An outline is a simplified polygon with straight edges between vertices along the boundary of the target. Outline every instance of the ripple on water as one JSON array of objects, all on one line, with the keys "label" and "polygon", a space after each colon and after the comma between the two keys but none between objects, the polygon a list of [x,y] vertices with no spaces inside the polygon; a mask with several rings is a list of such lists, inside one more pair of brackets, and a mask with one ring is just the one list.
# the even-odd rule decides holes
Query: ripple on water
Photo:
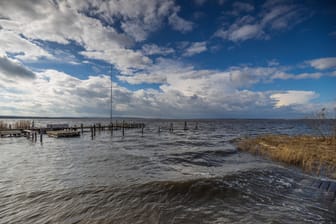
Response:
[{"label": "ripple on water", "polygon": [[[89,132],[77,139],[55,139],[44,137],[44,144],[34,143],[24,138],[14,138],[0,139],[0,223],[270,223],[274,222],[293,223],[335,223],[336,211],[335,199],[311,187],[312,178],[297,171],[245,153],[237,152],[230,142],[234,137],[270,132],[282,132],[303,133],[306,127],[300,123],[288,121],[235,121],[231,120],[198,122],[199,130],[182,131],[183,121],[174,121],[176,130],[171,134],[163,128],[161,134],[157,134],[158,126],[169,127],[170,122],[149,120],[143,138],[138,131],[126,130],[126,136],[122,137],[119,133],[101,132],[92,140]],[[78,124],[91,121],[71,121]],[[189,127],[193,126],[193,122],[188,122]],[[42,121],[53,123],[58,121]]]}]

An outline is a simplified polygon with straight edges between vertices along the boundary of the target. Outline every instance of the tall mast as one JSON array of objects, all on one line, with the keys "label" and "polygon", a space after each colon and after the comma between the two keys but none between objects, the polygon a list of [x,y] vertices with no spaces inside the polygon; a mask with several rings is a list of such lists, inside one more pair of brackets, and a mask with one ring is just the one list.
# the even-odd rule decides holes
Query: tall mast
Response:
[{"label": "tall mast", "polygon": [[111,66],[110,77],[111,81],[110,96],[110,123],[112,123],[112,64]]}]

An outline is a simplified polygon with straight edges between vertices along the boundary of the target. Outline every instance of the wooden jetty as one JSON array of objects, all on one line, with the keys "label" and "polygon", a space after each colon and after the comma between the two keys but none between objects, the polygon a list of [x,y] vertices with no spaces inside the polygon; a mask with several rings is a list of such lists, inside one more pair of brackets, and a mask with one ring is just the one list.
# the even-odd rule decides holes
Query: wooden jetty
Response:
[{"label": "wooden jetty", "polygon": [[131,121],[116,121],[109,124],[105,124],[97,123],[92,125],[88,125],[80,124],[80,126],[71,126],[67,124],[47,124],[46,127],[34,127],[33,123],[30,127],[23,126],[25,127],[14,128],[10,125],[6,125],[0,129],[0,138],[5,137],[20,137],[25,136],[32,139],[35,142],[38,134],[40,136],[40,140],[42,143],[43,134],[47,134],[50,137],[60,138],[63,137],[75,137],[79,136],[85,132],[91,132],[91,137],[96,136],[96,132],[107,131],[111,131],[111,135],[114,131],[121,130],[124,137],[126,129],[142,129],[142,133],[145,126],[145,123],[139,123]]},{"label": "wooden jetty", "polygon": [[76,137],[80,136],[80,131],[68,130],[60,130],[56,131],[47,131],[47,135],[50,137],[60,138],[63,137]]},{"label": "wooden jetty", "polygon": [[0,131],[0,137],[20,137],[24,135],[24,133],[22,131],[18,130],[4,130]]},{"label": "wooden jetty", "polygon": [[[115,131],[120,131],[124,137],[128,129],[139,129],[142,136],[144,135],[145,124],[140,122],[133,121],[127,120],[120,120],[105,124],[97,123],[90,125],[85,125],[83,124],[70,126],[69,124],[48,124],[44,127],[34,127],[34,122],[29,126],[23,126],[18,128],[12,129],[10,125],[2,126],[2,129],[0,129],[0,137],[14,137],[25,136],[33,141],[37,141],[38,136],[40,137],[40,141],[43,142],[43,134],[46,134],[50,137],[54,137],[58,138],[65,137],[76,137],[84,134],[84,132],[90,132],[92,140],[96,136],[96,132],[106,131],[110,131],[112,136]],[[187,125],[187,121],[184,121],[184,129],[175,129],[173,124],[171,121],[169,128],[160,126],[158,128],[158,134],[166,130],[172,133],[176,130],[182,130],[186,131],[191,129]],[[195,130],[198,130],[198,123],[196,121]]]}]

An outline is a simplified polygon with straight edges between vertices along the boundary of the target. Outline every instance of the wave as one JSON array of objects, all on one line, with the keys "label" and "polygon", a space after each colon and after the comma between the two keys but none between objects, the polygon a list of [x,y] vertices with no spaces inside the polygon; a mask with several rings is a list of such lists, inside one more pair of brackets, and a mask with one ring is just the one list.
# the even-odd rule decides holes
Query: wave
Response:
[{"label": "wave", "polygon": [[1,196],[2,206],[0,210],[0,223],[130,223],[246,223],[282,221],[286,223],[306,221],[316,223],[336,221],[336,203],[326,204],[316,202],[308,188],[301,186],[302,177],[289,174],[285,169],[273,168],[244,171],[221,177],[203,178],[184,180],[155,181],[124,186],[94,186],[79,188],[13,194],[6,197]]},{"label": "wave", "polygon": [[226,157],[233,155],[237,153],[237,150],[205,150],[207,151],[192,152],[188,152],[171,154],[165,157],[162,161],[163,163],[167,164],[181,164],[179,163],[185,164],[189,164],[201,166],[212,167],[221,166],[224,161]]}]

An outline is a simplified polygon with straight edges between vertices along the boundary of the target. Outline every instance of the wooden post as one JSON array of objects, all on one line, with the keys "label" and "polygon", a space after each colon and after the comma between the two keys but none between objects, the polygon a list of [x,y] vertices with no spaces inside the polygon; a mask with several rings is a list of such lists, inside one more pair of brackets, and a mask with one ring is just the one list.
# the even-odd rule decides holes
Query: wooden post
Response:
[{"label": "wooden post", "polygon": [[144,132],[144,125],[142,125],[141,127],[142,131],[141,129],[142,136],[143,138]]},{"label": "wooden post", "polygon": [[195,129],[196,130],[198,130],[198,122],[196,122]]},{"label": "wooden post", "polygon": [[93,127],[91,125],[90,129],[91,135],[92,140],[93,138]]},{"label": "wooden post", "polygon": [[95,137],[96,135],[96,124],[94,124],[93,129],[93,133]]},{"label": "wooden post", "polygon": [[173,130],[173,123],[170,123],[170,131],[172,134]]},{"label": "wooden post", "polygon": [[159,136],[160,134],[161,129],[160,131],[160,125],[158,128],[158,132]]},{"label": "wooden post", "polygon": [[188,130],[187,123],[187,121],[185,121],[184,124],[184,130]]},{"label": "wooden post", "polygon": [[122,124],[122,136],[126,135],[125,134],[124,127],[125,129],[125,123],[123,119]]},{"label": "wooden post", "polygon": [[43,136],[42,129],[40,129],[40,141],[42,144],[43,140]]},{"label": "wooden post", "polygon": [[83,126],[82,122],[80,126],[81,128],[81,134],[83,134]]}]

